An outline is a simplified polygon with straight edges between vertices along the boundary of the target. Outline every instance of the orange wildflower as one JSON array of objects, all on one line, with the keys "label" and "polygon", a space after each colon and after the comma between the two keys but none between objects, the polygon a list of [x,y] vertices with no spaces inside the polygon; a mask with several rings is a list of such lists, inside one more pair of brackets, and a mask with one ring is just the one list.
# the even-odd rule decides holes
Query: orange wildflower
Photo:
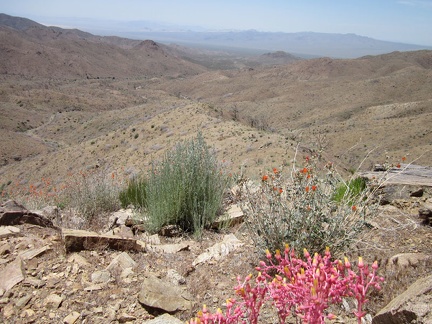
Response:
[{"label": "orange wildflower", "polygon": [[283,190],[282,188],[279,188],[279,194],[282,194]]},{"label": "orange wildflower", "polygon": [[314,185],[311,187],[312,191],[316,191],[317,187],[317,186]]},{"label": "orange wildflower", "polygon": [[401,168],[401,164],[398,163],[396,166],[397,168]]},{"label": "orange wildflower", "polygon": [[309,186],[306,186],[305,189],[306,192],[309,192],[310,189]]},{"label": "orange wildflower", "polygon": [[279,172],[277,168],[273,168],[273,172],[274,174],[278,174]]},{"label": "orange wildflower", "polygon": [[357,209],[357,208],[354,204],[351,209],[353,210],[351,211],[356,211]]},{"label": "orange wildflower", "polygon": [[402,158],[403,163],[404,162],[406,161],[406,157],[404,155]]},{"label": "orange wildflower", "polygon": [[269,177],[267,176],[269,175],[263,175],[262,177],[262,181],[267,181]]},{"label": "orange wildflower", "polygon": [[305,166],[300,172],[304,174],[308,173],[308,170]]}]

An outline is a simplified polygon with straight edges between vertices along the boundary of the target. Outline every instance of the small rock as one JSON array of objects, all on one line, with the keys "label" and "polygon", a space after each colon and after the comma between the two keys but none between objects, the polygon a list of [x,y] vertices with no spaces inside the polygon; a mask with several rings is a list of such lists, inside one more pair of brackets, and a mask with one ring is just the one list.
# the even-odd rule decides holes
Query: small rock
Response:
[{"label": "small rock", "polygon": [[56,294],[51,294],[45,298],[44,303],[46,308],[55,309],[59,308],[59,307],[63,301],[63,297],[60,296]]},{"label": "small rock", "polygon": [[428,225],[432,224],[432,210],[428,208],[420,208],[418,212],[419,213],[418,215],[419,217],[422,221],[422,225]]},{"label": "small rock", "polygon": [[23,307],[31,300],[32,296],[31,294],[28,294],[24,296],[17,300],[15,304],[17,306],[15,307],[21,308]]},{"label": "small rock", "polygon": [[132,209],[122,209],[118,211],[113,213],[109,216],[109,224],[111,224],[111,228],[119,226],[124,225],[128,222],[128,220],[133,218],[133,213]]},{"label": "small rock", "polygon": [[18,227],[12,226],[0,226],[0,239],[18,235],[20,233],[20,229]]},{"label": "small rock", "polygon": [[390,268],[406,268],[410,266],[413,267],[417,265],[420,261],[422,261],[426,260],[430,258],[430,256],[422,253],[402,253],[393,256],[390,258],[386,267],[389,269]]},{"label": "small rock", "polygon": [[71,313],[64,318],[63,321],[64,324],[73,324],[79,319],[80,315],[78,312],[75,311]]},{"label": "small rock", "polygon": [[131,228],[124,225],[122,225],[122,226],[114,228],[114,229],[112,232],[112,234],[125,238],[133,238],[134,236],[134,234]]},{"label": "small rock", "polygon": [[28,277],[23,281],[23,285],[32,286],[36,288],[40,288],[44,286],[46,283],[42,280],[32,277]]},{"label": "small rock", "polygon": [[169,237],[177,237],[182,235],[183,231],[178,225],[167,225],[163,227],[162,227],[158,234],[162,236]]},{"label": "small rock", "polygon": [[20,317],[23,318],[27,318],[35,316],[35,312],[31,309],[26,309],[21,313]]},{"label": "small rock", "polygon": [[143,324],[183,324],[184,322],[166,313],[162,315],[155,318],[151,320],[144,321]]},{"label": "small rock", "polygon": [[127,268],[123,270],[120,275],[120,278],[124,280],[125,279],[134,275],[134,270],[133,272],[132,268]]},{"label": "small rock", "polygon": [[72,253],[68,259],[68,262],[73,263],[75,263],[81,266],[85,267],[90,266],[90,263],[82,256],[76,253]]},{"label": "small rock", "polygon": [[0,256],[4,255],[9,254],[11,253],[12,249],[9,243],[6,242],[0,245]]},{"label": "small rock", "polygon": [[96,307],[92,309],[92,312],[96,314],[103,314],[104,312],[103,307]]},{"label": "small rock", "polygon": [[138,297],[140,303],[147,307],[161,309],[167,312],[173,312],[181,310],[190,310],[192,307],[191,296],[185,291],[179,287],[175,286],[155,277],[151,275],[143,280],[142,287]]},{"label": "small rock", "polygon": [[98,284],[94,284],[94,285],[87,286],[87,287],[83,289],[86,291],[94,291],[101,290],[103,289],[102,285]]},{"label": "small rock", "polygon": [[110,264],[108,265],[107,270],[111,271],[115,268],[119,267],[122,270],[129,268],[135,268],[138,264],[130,257],[128,253],[124,252],[122,252],[122,253],[112,260]]},{"label": "small rock", "polygon": [[10,301],[8,297],[2,297],[4,298],[0,298],[0,305],[4,305],[9,303],[9,301]]},{"label": "small rock", "polygon": [[15,308],[13,304],[12,303],[8,303],[3,309],[2,312],[3,318],[9,319],[15,312]]},{"label": "small rock", "polygon": [[182,285],[186,283],[186,279],[182,276],[175,270],[173,269],[169,269],[167,272],[167,277],[168,281],[169,281],[176,285]]},{"label": "small rock", "polygon": [[92,273],[91,277],[91,281],[96,284],[100,283],[104,284],[109,282],[111,279],[111,274],[110,272],[106,270],[101,270],[103,271],[96,271]]},{"label": "small rock", "polygon": [[410,194],[411,197],[422,197],[424,193],[424,189],[422,188],[418,188],[420,189],[413,190]]},{"label": "small rock", "polygon": [[131,322],[136,320],[136,317],[125,313],[122,313],[118,318],[119,323],[124,323]]},{"label": "small rock", "polygon": [[153,234],[155,235],[147,236],[144,238],[144,240],[146,243],[153,245],[160,245],[161,243],[160,238],[158,234]]}]

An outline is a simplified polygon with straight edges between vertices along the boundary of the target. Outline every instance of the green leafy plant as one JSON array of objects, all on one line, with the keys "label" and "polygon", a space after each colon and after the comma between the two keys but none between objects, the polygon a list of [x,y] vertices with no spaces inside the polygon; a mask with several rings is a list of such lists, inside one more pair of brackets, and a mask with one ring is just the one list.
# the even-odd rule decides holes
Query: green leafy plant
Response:
[{"label": "green leafy plant", "polygon": [[225,190],[227,186],[227,179],[217,161],[215,153],[206,144],[200,132],[197,137],[188,141],[179,143],[174,149],[166,153],[162,161],[153,163],[152,168],[148,176],[146,191],[147,207],[146,211],[148,230],[157,231],[165,225],[172,224],[178,225],[185,231],[193,232],[199,237],[204,227],[212,223],[221,207]]},{"label": "green leafy plant", "polygon": [[123,190],[119,193],[119,199],[121,203],[122,208],[126,208],[132,204],[135,208],[144,208],[147,206],[146,189],[146,181],[144,177],[133,177],[128,183],[127,188]]},{"label": "green leafy plant", "polygon": [[337,187],[333,196],[333,199],[337,202],[341,203],[342,202],[347,202],[351,205],[355,204],[356,200],[357,200],[362,196],[365,191],[367,187],[366,180],[361,177],[355,177],[357,178],[351,179],[347,182],[341,182],[339,186]]}]

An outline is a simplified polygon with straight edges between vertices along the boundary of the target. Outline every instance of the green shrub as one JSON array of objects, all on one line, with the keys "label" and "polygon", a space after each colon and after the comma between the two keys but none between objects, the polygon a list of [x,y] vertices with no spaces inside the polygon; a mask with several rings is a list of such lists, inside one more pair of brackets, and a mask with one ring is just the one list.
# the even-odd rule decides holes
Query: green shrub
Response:
[{"label": "green shrub", "polygon": [[334,167],[330,164],[319,166],[319,160],[316,156],[306,159],[304,166],[300,169],[293,167],[291,173],[286,175],[280,170],[274,169],[273,173],[263,175],[260,186],[247,185],[244,190],[242,208],[247,217],[246,223],[259,251],[280,249],[286,243],[300,251],[304,248],[312,252],[322,253],[328,245],[334,252],[342,252],[345,247],[349,245],[363,227],[365,223],[365,217],[374,211],[377,203],[372,203],[373,191],[363,191],[364,195],[356,196],[344,194],[338,203],[334,198],[335,191],[342,178],[336,173]]},{"label": "green shrub", "polygon": [[222,205],[224,192],[227,185],[227,177],[223,174],[213,151],[209,149],[200,132],[197,137],[189,141],[179,143],[173,150],[166,153],[162,161],[158,163],[153,163],[151,172],[149,174],[146,190],[147,206],[147,223],[149,231],[157,231],[165,225],[172,224],[178,225],[185,231],[193,232],[199,237],[203,228],[213,222]]},{"label": "green shrub", "polygon": [[343,202],[347,202],[351,205],[354,205],[356,201],[361,197],[364,192],[366,188],[366,180],[361,177],[357,177],[346,182],[341,182],[339,186],[336,189],[333,198],[337,203]]},{"label": "green shrub", "polygon": [[144,208],[147,206],[146,191],[146,182],[145,178],[141,177],[133,177],[128,183],[127,188],[120,192],[119,197],[121,204],[122,208],[126,208],[132,204],[135,208]]}]

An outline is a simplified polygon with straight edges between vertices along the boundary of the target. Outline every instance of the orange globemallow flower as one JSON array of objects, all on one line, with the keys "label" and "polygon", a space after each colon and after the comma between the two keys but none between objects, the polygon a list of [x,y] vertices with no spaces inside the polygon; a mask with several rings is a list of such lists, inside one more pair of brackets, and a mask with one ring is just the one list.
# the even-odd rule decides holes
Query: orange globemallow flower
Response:
[{"label": "orange globemallow flower", "polygon": [[309,186],[306,186],[305,189],[306,192],[309,192],[310,189]]},{"label": "orange globemallow flower", "polygon": [[262,177],[262,181],[267,181],[269,177],[267,176],[269,175],[263,175]]},{"label": "orange globemallow flower", "polygon": [[273,168],[273,172],[274,174],[278,174],[278,172],[279,172],[277,168]]},{"label": "orange globemallow flower", "polygon": [[404,162],[406,161],[406,157],[404,155],[402,158],[403,163]]},{"label": "orange globemallow flower", "polygon": [[357,209],[357,208],[354,204],[352,207],[352,211],[356,211]]},{"label": "orange globemallow flower", "polygon": [[316,191],[317,187],[317,186],[314,185],[311,187],[312,191]]},{"label": "orange globemallow flower", "polygon": [[279,194],[282,194],[283,190],[282,188],[279,188]]}]

